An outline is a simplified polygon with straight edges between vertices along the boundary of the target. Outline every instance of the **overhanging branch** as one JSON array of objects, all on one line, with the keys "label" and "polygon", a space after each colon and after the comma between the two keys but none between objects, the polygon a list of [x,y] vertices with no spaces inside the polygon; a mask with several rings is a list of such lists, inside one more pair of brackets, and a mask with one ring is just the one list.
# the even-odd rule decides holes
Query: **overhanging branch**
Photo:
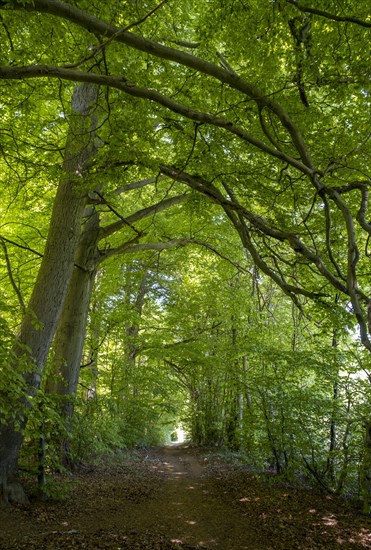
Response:
[{"label": "overhanging branch", "polygon": [[339,16],[320,9],[304,6],[295,0],[286,0],[286,2],[295,6],[299,10],[305,13],[309,13],[323,17],[332,20],[340,22],[344,22],[353,23],[367,28],[371,28],[371,23],[352,16]]},{"label": "overhanging branch", "polygon": [[[202,193],[222,207],[231,219],[231,214],[238,214],[238,219],[232,222],[238,231],[242,241],[255,259],[258,266],[277,282],[282,289],[286,285],[267,265],[262,258],[257,256],[257,251],[253,248],[247,227],[244,220],[248,220],[252,227],[259,232],[278,241],[287,243],[294,253],[300,255],[316,267],[317,272],[326,278],[334,288],[351,297],[353,305],[357,305],[355,316],[361,315],[358,300],[362,299],[367,305],[370,299],[359,289],[355,285],[356,248],[350,247],[348,254],[348,279],[346,284],[335,275],[326,265],[323,259],[300,239],[298,235],[287,231],[283,231],[271,226],[263,217],[253,213],[244,207],[234,199],[227,199],[214,185],[200,177],[195,177],[168,166],[160,165],[161,172],[178,181],[182,181]],[[333,194],[332,198],[343,212],[348,226],[349,239],[352,240],[352,225],[349,219],[349,215],[339,196]],[[307,291],[299,289],[299,293],[303,294]],[[297,292],[293,289],[287,289],[291,293]],[[313,293],[309,294],[313,297]]]},{"label": "overhanging branch", "polygon": [[157,203],[145,208],[138,211],[125,218],[123,218],[119,221],[109,225],[100,229],[99,236],[99,240],[106,238],[119,230],[125,225],[130,225],[135,222],[160,212],[170,207],[180,203],[186,198],[187,194],[185,192],[184,194],[175,196],[161,201]]},{"label": "overhanging branch", "polygon": [[303,164],[311,170],[315,170],[310,154],[300,130],[282,106],[271,97],[262,92],[258,87],[249,83],[235,73],[183,51],[165,46],[156,42],[106,23],[101,20],[59,0],[35,0],[31,3],[25,3],[14,0],[11,5],[1,2],[0,7],[5,7],[23,10],[44,12],[72,22],[87,30],[101,36],[108,38],[114,37],[114,40],[140,51],[146,52],[150,55],[189,67],[201,73],[212,77],[243,93],[256,102],[259,107],[266,107],[277,116],[283,126],[290,135],[292,142],[300,157]]},{"label": "overhanging branch", "polygon": [[298,160],[284,152],[276,149],[254,136],[250,134],[229,120],[205,112],[197,111],[166,96],[151,88],[144,88],[128,82],[125,78],[73,70],[55,66],[39,65],[30,65],[32,66],[13,67],[0,66],[0,79],[12,79],[17,80],[48,77],[77,82],[88,82],[121,90],[129,95],[152,101],[188,119],[218,127],[223,129],[257,148],[263,152],[288,164],[312,178],[314,177],[315,171],[313,165]]}]

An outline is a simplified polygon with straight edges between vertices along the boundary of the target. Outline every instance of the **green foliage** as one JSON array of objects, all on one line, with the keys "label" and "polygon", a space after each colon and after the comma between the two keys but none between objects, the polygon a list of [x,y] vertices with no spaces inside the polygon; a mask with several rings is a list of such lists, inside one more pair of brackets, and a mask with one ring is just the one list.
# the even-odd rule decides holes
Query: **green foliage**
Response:
[{"label": "green foliage", "polygon": [[[39,489],[45,496],[56,497],[57,486],[53,486],[53,475],[57,472],[64,470],[64,466],[61,460],[61,442],[66,436],[66,429],[60,413],[61,402],[61,398],[51,396],[47,394],[40,389],[32,399],[32,406],[29,413],[27,426],[24,435],[24,442],[20,456],[20,466],[30,477],[34,479],[41,476],[46,479],[40,484]],[[63,487],[60,492],[63,493]]]},{"label": "green foliage", "polygon": [[[26,406],[32,405],[23,457],[37,471],[39,440],[45,440],[45,470],[59,469],[61,439],[71,435],[72,456],[76,461],[117,448],[165,443],[182,420],[195,442],[244,450],[257,470],[269,469],[287,478],[316,483],[323,489],[358,493],[364,448],[362,427],[370,415],[370,360],[356,342],[357,322],[363,330],[363,344],[371,351],[367,325],[369,297],[369,225],[367,217],[369,107],[366,27],[353,19],[369,21],[367,1],[329,0],[323,8],[327,14],[305,13],[293,2],[262,0],[185,1],[165,3],[149,16],[155,2],[78,2],[79,9],[139,36],[174,48],[169,62],[161,45],[152,44],[148,51],[120,43],[125,33],[116,33],[112,40],[59,16],[33,10],[31,1],[26,9],[1,9],[0,41],[4,45],[1,70],[40,65],[38,78],[15,80],[1,77],[0,236],[2,240],[0,275],[3,293],[0,303],[0,423],[11,421],[15,426]],[[100,76],[95,156],[77,189],[89,197],[81,225],[84,230],[94,212],[99,219],[99,231],[86,266],[75,265],[95,279],[77,397],[51,397],[45,383],[29,400],[24,376],[35,368],[27,353],[15,353],[17,333],[34,286],[44,249],[57,187],[64,175],[64,152],[72,118],[70,105],[74,84],[60,75],[54,80],[50,77],[53,66],[73,70],[73,78]],[[76,408],[71,431],[61,411],[69,398]],[[187,198],[162,211],[164,201],[186,192]],[[177,168],[175,178],[163,177],[163,165]],[[79,143],[85,139],[84,132],[73,137]],[[141,86],[141,97],[130,94]],[[182,240],[179,246],[160,246]],[[127,94],[119,88],[128,81]],[[147,185],[129,185],[149,179]],[[42,331],[38,318],[33,324]]]},{"label": "green foliage", "polygon": [[46,475],[45,485],[42,487],[42,491],[41,495],[42,499],[50,501],[57,501],[57,502],[69,500],[76,486],[76,481],[72,478],[68,478],[64,471],[64,476],[57,475],[53,473],[49,475]]},{"label": "green foliage", "polygon": [[71,440],[72,454],[73,459],[77,462],[83,462],[98,454],[126,447],[125,441],[120,433],[119,419],[109,414],[104,406],[100,401],[93,400],[87,403],[81,401],[78,411],[74,418],[73,432]]},{"label": "green foliage", "polygon": [[26,389],[27,385],[25,380],[25,376],[34,370],[34,365],[28,354],[28,349],[24,347],[24,353],[21,355],[16,355],[12,348],[15,337],[11,330],[8,322],[6,318],[0,318],[1,333],[0,346],[0,425],[10,422],[17,428],[22,429],[22,416],[28,407],[28,402],[25,398]]}]

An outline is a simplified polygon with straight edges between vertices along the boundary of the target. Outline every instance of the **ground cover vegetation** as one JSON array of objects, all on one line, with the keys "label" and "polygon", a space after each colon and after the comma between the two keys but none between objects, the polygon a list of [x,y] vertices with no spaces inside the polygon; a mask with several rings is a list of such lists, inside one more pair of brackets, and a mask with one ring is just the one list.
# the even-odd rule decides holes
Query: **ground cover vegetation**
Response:
[{"label": "ground cover vegetation", "polygon": [[313,1],[279,0],[74,2],[56,0],[10,1],[0,1],[1,218],[0,223],[1,280],[0,481],[4,500],[26,501],[16,475],[19,467],[39,477],[40,489],[47,493],[49,474],[101,450],[167,442],[181,424],[195,444],[224,446],[244,454],[254,470],[273,472],[285,479],[362,499],[364,513],[369,513],[371,492],[370,329],[371,325],[369,189],[369,83],[367,45],[371,25],[367,1],[326,0],[319,10]]}]

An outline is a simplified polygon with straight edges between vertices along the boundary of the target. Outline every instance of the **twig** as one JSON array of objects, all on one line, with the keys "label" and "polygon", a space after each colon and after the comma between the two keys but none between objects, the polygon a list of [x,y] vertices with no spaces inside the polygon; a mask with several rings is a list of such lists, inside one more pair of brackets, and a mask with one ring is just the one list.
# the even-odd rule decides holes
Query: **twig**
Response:
[{"label": "twig", "polygon": [[18,298],[18,300],[23,311],[24,313],[25,309],[25,305],[20,289],[18,288],[14,278],[8,253],[7,246],[6,246],[4,238],[0,237],[0,242],[4,252],[7,268],[8,273],[11,284]]}]

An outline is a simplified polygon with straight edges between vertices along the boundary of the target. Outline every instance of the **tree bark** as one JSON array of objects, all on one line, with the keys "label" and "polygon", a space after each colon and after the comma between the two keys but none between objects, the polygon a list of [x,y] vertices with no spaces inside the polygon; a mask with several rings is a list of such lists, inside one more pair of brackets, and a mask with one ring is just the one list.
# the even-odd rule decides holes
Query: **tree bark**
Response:
[{"label": "tree bark", "polygon": [[[31,366],[23,374],[26,384],[26,390],[21,399],[17,398],[14,408],[19,412],[16,420],[6,417],[0,420],[0,485],[5,501],[8,493],[7,486],[11,478],[16,475],[19,450],[23,440],[22,431],[26,424],[30,405],[28,397],[34,395],[40,385],[46,360],[58,321],[68,287],[74,263],[74,259],[79,238],[82,218],[86,200],[86,191],[82,183],[82,176],[94,151],[94,130],[96,122],[92,112],[97,100],[97,89],[88,83],[75,88],[72,101],[72,112],[63,165],[63,175],[59,183],[51,218],[45,250],[32,295],[21,325],[21,329],[14,350],[16,360],[12,365],[15,370],[21,367],[17,360],[27,358]],[[12,395],[5,395],[11,404]]]},{"label": "tree bark", "polygon": [[[74,398],[76,394],[79,377],[80,367],[84,344],[89,309],[98,263],[97,259],[98,253],[97,245],[99,232],[99,216],[95,211],[88,220],[79,240],[75,266],[72,275],[54,339],[53,345],[55,360],[55,368],[52,380],[48,382],[47,391],[62,397],[61,413],[67,433],[71,433],[74,408]],[[65,437],[61,443],[61,461],[66,465],[72,464],[71,458],[69,438]]]},{"label": "tree bark", "polygon": [[364,442],[363,459],[361,469],[361,488],[363,499],[363,513],[368,515],[370,513],[371,503],[371,436],[371,421],[366,419],[365,424],[365,431]]}]

